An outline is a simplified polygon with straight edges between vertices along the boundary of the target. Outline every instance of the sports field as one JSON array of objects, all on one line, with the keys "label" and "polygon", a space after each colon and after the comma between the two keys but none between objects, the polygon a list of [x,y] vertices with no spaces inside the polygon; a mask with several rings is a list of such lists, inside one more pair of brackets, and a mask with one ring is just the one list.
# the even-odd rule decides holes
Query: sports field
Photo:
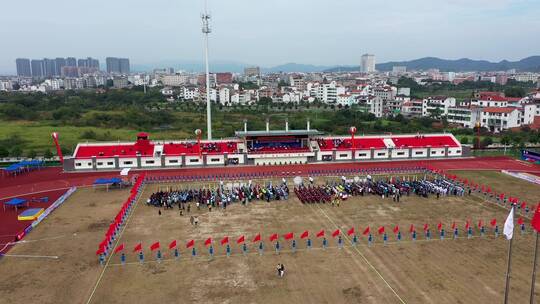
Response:
[{"label": "sports field", "polygon": [[[157,208],[144,205],[144,201],[153,192],[166,187],[195,187],[200,185],[183,184],[147,185],[119,240],[126,245],[127,265],[122,266],[118,255],[114,255],[106,267],[99,266],[95,254],[96,245],[129,192],[80,189],[59,209],[26,238],[27,242],[14,247],[9,253],[13,255],[39,255],[43,258],[3,257],[0,268],[2,301],[10,302],[71,303],[193,303],[483,303],[502,302],[508,242],[501,237],[495,239],[489,227],[485,237],[480,237],[476,223],[481,219],[486,223],[495,217],[501,228],[508,211],[474,197],[431,197],[404,196],[399,204],[375,196],[355,197],[344,202],[338,207],[322,204],[302,205],[293,194],[288,201],[255,202],[246,206],[234,204],[225,211],[192,208],[190,215],[199,215],[200,225],[192,226],[187,215],[180,216],[178,209],[163,210],[160,216]],[[534,238],[530,232],[522,236],[516,231],[510,299],[512,304],[528,301]],[[427,222],[434,234],[440,221],[448,232],[454,220],[460,230],[460,239],[452,240],[450,234],[441,242],[435,234],[430,242],[423,239],[422,226]],[[351,238],[343,234],[345,246],[341,249],[336,248],[337,241],[329,235],[338,228],[344,232],[354,226],[360,241],[356,247],[351,246]],[[161,241],[164,260],[158,264],[148,247],[155,241]],[[166,247],[172,239],[177,239],[182,256],[177,262]],[[265,246],[264,254],[260,256],[251,240],[258,232],[262,234]],[[132,250],[138,242],[144,243],[145,263],[141,266]],[[274,233],[279,233],[282,250],[278,256],[267,238]],[[282,235],[294,231],[299,250],[292,254],[289,241],[284,241]],[[230,236],[232,255],[228,258],[218,240],[225,236]],[[235,241],[241,235],[245,235],[250,252],[245,257]],[[314,247],[308,251],[298,235],[308,229]],[[209,237],[214,238],[215,258],[210,261],[204,242]],[[314,234],[324,228],[330,245],[326,250],[321,250],[321,239]],[[369,225],[375,238],[374,244],[368,248],[366,237],[360,234]],[[467,218],[475,228],[473,239],[467,239],[463,232]],[[375,229],[384,225],[389,236],[389,243],[386,247]],[[194,238],[198,255],[193,259],[184,244]],[[279,279],[274,268],[278,262],[286,266],[286,276]],[[404,239],[397,243],[391,229],[399,224]],[[413,243],[408,230],[411,223],[417,227],[419,239]],[[513,178],[502,186],[514,187],[522,181]],[[324,182],[326,178],[318,177],[316,182]]]}]

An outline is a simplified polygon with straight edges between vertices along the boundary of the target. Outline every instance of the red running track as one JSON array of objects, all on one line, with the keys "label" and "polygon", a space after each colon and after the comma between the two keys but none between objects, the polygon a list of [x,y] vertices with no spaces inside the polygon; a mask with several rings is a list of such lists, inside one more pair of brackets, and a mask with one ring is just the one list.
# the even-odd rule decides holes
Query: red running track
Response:
[{"label": "red running track", "polygon": [[[287,172],[295,174],[308,174],[310,170],[361,169],[412,166],[428,166],[444,170],[504,170],[535,172],[540,173],[540,165],[533,164],[507,157],[482,157],[477,158],[410,161],[391,161],[344,163],[328,163],[297,165],[253,166],[239,166],[192,168],[145,170],[148,176],[203,176],[219,174],[233,174],[244,173],[251,174],[264,172],[269,173],[274,172],[280,175]],[[0,178],[0,199],[22,195],[26,193],[33,193],[58,189],[66,189],[72,186],[90,186],[97,177],[113,177],[118,176],[118,171],[102,172],[64,173],[59,166],[31,172],[15,177],[8,177],[4,176]],[[142,171],[134,170],[132,174]]]}]

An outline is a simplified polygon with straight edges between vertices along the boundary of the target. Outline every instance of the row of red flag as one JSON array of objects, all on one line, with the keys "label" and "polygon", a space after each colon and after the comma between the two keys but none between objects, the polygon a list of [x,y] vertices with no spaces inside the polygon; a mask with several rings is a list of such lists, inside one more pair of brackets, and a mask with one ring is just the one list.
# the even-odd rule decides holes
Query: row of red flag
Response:
[{"label": "row of red flag", "polygon": [[[268,240],[271,242],[278,241],[281,235],[274,233],[269,236]],[[229,236],[225,236],[218,242],[222,245],[228,245],[231,241]],[[252,243],[261,242],[263,241],[262,235],[259,232],[251,241]],[[294,239],[295,234],[290,232],[282,235],[284,240],[290,240]],[[161,248],[160,242],[151,243],[150,250],[153,251]],[[242,244],[246,242],[246,236],[242,235],[236,239],[236,244]],[[340,229],[336,229],[329,234],[333,237],[337,237],[343,233]],[[215,241],[211,236],[202,243],[206,246],[212,245]],[[314,234],[318,238],[326,236],[327,231],[323,229]],[[195,240],[191,239],[186,243],[185,247],[189,249],[195,246]],[[300,239],[309,238],[310,233],[307,229],[300,234]],[[140,242],[134,247],[133,252],[138,252],[143,250],[142,242]],[[386,226],[381,226],[376,229],[378,234],[386,234]],[[171,249],[177,248],[178,244],[176,240],[174,240],[169,243],[168,248]],[[362,235],[368,235],[372,233],[371,227],[367,226],[362,232]],[[356,233],[355,227],[352,227],[346,231],[346,234],[350,236]],[[121,244],[113,251],[115,253],[125,250],[125,245]],[[400,232],[400,227],[396,224],[392,229],[392,233],[396,234]],[[465,224],[465,230],[469,230],[472,226],[471,221],[467,220]],[[410,224],[408,231],[411,233],[415,232],[416,228],[414,224]],[[477,224],[479,229],[486,226],[483,220],[479,220]],[[440,221],[436,227],[439,232],[444,228],[444,224]],[[488,222],[493,227],[497,226],[497,220],[494,218]],[[423,226],[424,233],[430,229],[429,224],[425,223]],[[451,226],[452,230],[454,230],[459,227],[454,220]],[[518,224],[521,225],[525,224],[523,218],[518,218]]]},{"label": "row of red flag", "polygon": [[[501,200],[507,199],[509,203],[518,204],[521,209],[525,209],[527,205],[526,201],[521,201],[520,205],[520,199],[516,197],[508,196],[502,192],[498,192],[492,189],[491,186],[483,185],[476,183],[473,181],[466,178],[461,178],[455,174],[451,174],[445,171],[432,168],[427,168],[432,172],[443,176],[448,179],[461,183],[466,186],[472,189],[476,190],[481,189],[482,192],[491,194],[492,193]],[[536,210],[536,207],[531,209]]]},{"label": "row of red flag", "polygon": [[96,254],[101,254],[106,253],[107,245],[111,243],[115,234],[123,223],[126,214],[129,209],[136,199],[145,177],[145,175],[143,172],[137,179],[134,185],[131,190],[130,195],[123,204],[121,210],[117,214],[115,218],[113,223],[110,224],[108,229],[103,240],[99,245]]}]

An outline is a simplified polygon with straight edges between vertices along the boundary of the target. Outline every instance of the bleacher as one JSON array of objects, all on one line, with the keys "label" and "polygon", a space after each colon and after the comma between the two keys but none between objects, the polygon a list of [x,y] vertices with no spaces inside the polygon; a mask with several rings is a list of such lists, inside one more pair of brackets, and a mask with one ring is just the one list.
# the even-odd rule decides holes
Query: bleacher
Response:
[{"label": "bleacher", "polygon": [[230,153],[228,154],[236,153],[238,144],[238,142],[232,141],[225,142],[201,143],[201,151],[199,151],[199,147],[196,142],[192,142],[170,143],[164,145],[163,151],[165,155],[195,155],[199,154],[199,152],[207,154],[217,154]]},{"label": "bleacher", "polygon": [[391,138],[397,148],[405,148],[410,147],[414,148],[421,147],[425,147],[429,146],[438,148],[447,146],[452,147],[459,147],[460,145],[449,136],[434,136],[416,135],[418,136],[402,137],[393,137]]}]

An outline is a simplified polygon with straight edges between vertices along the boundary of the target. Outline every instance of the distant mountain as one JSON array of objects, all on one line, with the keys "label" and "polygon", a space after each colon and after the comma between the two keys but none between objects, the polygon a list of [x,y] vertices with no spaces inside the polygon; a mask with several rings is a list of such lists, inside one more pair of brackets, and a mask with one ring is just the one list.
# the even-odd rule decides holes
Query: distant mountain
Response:
[{"label": "distant mountain", "polygon": [[443,71],[452,71],[456,72],[471,71],[503,71],[511,69],[515,69],[521,71],[525,71],[536,72],[540,71],[540,56],[532,56],[513,62],[505,60],[498,62],[491,62],[483,60],[474,60],[465,58],[454,60],[448,60],[432,57],[426,57],[410,61],[394,62],[389,62],[376,65],[377,70],[382,71],[391,71],[393,66],[405,66],[411,70],[425,70],[434,68]]},{"label": "distant mountain", "polygon": [[[505,60],[498,62],[491,62],[484,60],[474,60],[465,58],[454,60],[449,60],[432,57],[427,57],[409,61],[391,62],[377,64],[375,68],[379,71],[391,71],[394,66],[406,66],[408,70],[419,70],[438,69],[445,72],[450,71],[456,72],[473,71],[503,71],[511,69],[515,69],[519,71],[540,72],[540,56],[531,56],[518,61],[513,62]],[[326,72],[349,71],[359,71],[359,66],[344,66],[342,67],[335,67],[324,71]]]},{"label": "distant mountain", "polygon": [[273,67],[267,68],[263,68],[262,71],[267,73],[284,72],[299,72],[306,73],[321,72],[329,69],[333,67],[327,66],[321,66],[305,64],[289,63],[281,65],[280,65]]}]

